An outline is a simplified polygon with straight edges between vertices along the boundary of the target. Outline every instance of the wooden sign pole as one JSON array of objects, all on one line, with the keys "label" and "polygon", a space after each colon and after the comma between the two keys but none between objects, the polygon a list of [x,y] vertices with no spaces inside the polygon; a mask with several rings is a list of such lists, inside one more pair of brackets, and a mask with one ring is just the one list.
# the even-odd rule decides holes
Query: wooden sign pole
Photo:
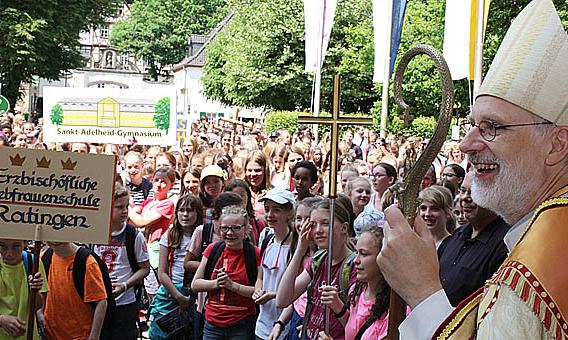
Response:
[{"label": "wooden sign pole", "polygon": [[[27,340],[33,340],[34,335],[36,304],[38,290],[30,287],[28,291],[28,314],[26,328],[27,326]],[[33,278],[39,270],[39,266],[41,246],[41,238],[40,236],[41,226],[36,226],[35,236],[34,241],[33,262],[32,269],[30,274]],[[48,280],[44,276],[43,280]]]}]

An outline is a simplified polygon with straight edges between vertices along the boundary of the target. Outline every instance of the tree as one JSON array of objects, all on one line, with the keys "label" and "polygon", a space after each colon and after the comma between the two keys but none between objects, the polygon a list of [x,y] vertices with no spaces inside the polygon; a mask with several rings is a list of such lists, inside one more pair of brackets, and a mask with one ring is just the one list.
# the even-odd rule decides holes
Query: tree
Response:
[{"label": "tree", "polygon": [[170,124],[170,97],[164,97],[157,102],[155,106],[155,112],[153,118],[155,124],[158,129],[165,130],[167,134]]},{"label": "tree", "polygon": [[[233,20],[207,48],[207,57],[203,82],[205,95],[229,105],[264,107],[276,110],[308,109],[310,105],[312,76],[304,72],[304,29],[302,0],[262,0],[248,1],[235,1]],[[349,113],[357,112],[372,113],[378,124],[382,95],[372,80],[374,50],[371,11],[371,1],[355,0],[339,0],[334,25],[322,75],[322,108],[331,112],[331,75],[337,72],[342,73],[342,111]],[[441,52],[443,44],[445,2],[437,0],[408,1],[398,60],[408,49],[417,44],[430,44]],[[438,117],[440,93],[439,78],[433,62],[424,56],[415,58],[409,66],[404,79],[404,98],[413,107],[415,116]],[[492,59],[512,20],[530,0],[516,0],[512,2],[492,1],[485,40],[484,73],[488,68]],[[463,114],[468,110],[470,101],[468,80],[454,81],[457,109]],[[568,19],[568,3],[564,0],[553,0],[565,25]],[[389,117],[402,113],[394,103],[391,83],[389,103]]]},{"label": "tree", "polygon": [[59,104],[57,104],[53,106],[51,111],[50,118],[51,122],[56,125],[61,125],[63,122],[63,109],[61,105]]},{"label": "tree", "polygon": [[38,2],[33,0],[3,0],[0,6],[0,35],[2,39],[0,46],[0,82],[2,86],[2,93],[14,104],[21,96],[20,87],[23,82],[31,82],[35,76],[57,80],[62,72],[83,66],[85,62],[79,51],[79,32],[83,29],[102,24],[105,17],[114,15],[122,1],[118,0],[96,0],[68,1],[58,0]]},{"label": "tree", "polygon": [[187,49],[187,40],[191,33],[206,34],[219,23],[227,12],[224,0],[145,0],[134,2],[131,8],[131,14],[128,19],[115,25],[111,34],[111,43],[118,51],[133,53],[139,59],[143,59],[150,64],[150,75],[156,80],[163,71],[164,66],[174,64],[180,61],[185,57]]},{"label": "tree", "polygon": [[[313,75],[304,72],[304,31],[303,2],[299,0],[266,0],[246,1],[242,0],[233,6],[234,15],[231,21],[208,47],[205,69],[205,75],[202,79],[205,94],[210,98],[218,100],[228,105],[234,105],[258,107],[262,106],[277,110],[309,109],[311,101],[311,90]],[[322,77],[322,107],[330,109],[331,78],[334,73],[341,71],[346,82],[342,96],[342,108],[352,111],[359,109],[368,111],[377,96],[372,90],[372,67],[367,69],[354,66],[352,61],[343,59],[350,57],[346,51],[358,48],[360,33],[355,27],[359,21],[371,24],[371,2],[364,0],[339,1],[329,50],[325,60]]]}]

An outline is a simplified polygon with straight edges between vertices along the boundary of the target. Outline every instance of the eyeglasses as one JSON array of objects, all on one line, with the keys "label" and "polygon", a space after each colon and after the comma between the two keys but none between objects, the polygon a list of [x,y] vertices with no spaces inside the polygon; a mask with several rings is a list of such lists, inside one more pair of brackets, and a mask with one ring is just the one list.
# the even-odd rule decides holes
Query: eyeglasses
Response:
[{"label": "eyeglasses", "polygon": [[233,226],[225,225],[221,225],[219,228],[221,232],[227,233],[229,230],[235,232],[239,232],[241,229],[245,227],[245,225],[231,225]]},{"label": "eyeglasses", "polygon": [[383,174],[377,173],[375,174],[371,174],[370,177],[374,179],[380,179],[382,177],[388,177],[388,175],[387,174]]},{"label": "eyeglasses", "polygon": [[512,127],[532,126],[541,125],[547,125],[554,124],[551,122],[525,123],[517,124],[499,125],[493,122],[485,120],[480,121],[477,125],[472,119],[465,121],[460,125],[466,133],[470,131],[473,127],[478,127],[481,137],[488,142],[494,141],[498,130],[504,129]]},{"label": "eyeglasses", "polygon": [[463,186],[460,186],[458,190],[460,194],[466,194],[471,195],[471,189],[464,188]]},{"label": "eyeglasses", "polygon": [[442,172],[441,177],[446,177],[453,178],[458,176],[455,174],[447,173],[443,173]]}]

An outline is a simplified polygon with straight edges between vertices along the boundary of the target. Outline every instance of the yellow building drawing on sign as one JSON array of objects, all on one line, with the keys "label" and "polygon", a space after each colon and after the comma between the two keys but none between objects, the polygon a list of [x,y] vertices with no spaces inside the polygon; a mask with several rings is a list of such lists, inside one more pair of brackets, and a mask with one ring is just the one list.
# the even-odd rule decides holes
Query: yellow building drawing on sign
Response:
[{"label": "yellow building drawing on sign", "polygon": [[98,102],[97,121],[97,125],[101,127],[118,127],[120,120],[120,104],[115,100],[111,98],[106,98]]},{"label": "yellow building drawing on sign", "polygon": [[96,101],[91,98],[71,97],[67,97],[57,101],[61,108],[63,117],[61,125],[68,126],[93,126],[113,128],[125,127],[142,128],[157,128],[153,119],[154,116],[156,101],[148,99],[130,99],[106,97]]}]

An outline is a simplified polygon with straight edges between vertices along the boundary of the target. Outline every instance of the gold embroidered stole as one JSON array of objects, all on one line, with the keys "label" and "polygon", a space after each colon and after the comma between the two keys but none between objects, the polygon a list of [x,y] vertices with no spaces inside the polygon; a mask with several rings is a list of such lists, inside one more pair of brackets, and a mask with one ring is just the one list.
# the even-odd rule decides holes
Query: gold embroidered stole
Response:
[{"label": "gold embroidered stole", "polygon": [[496,274],[486,285],[460,304],[448,318],[442,323],[434,334],[433,339],[442,340],[458,340],[475,339],[477,327],[488,314],[498,298],[499,286],[504,284],[513,290],[529,307],[540,320],[549,334],[558,339],[568,339],[568,325],[566,321],[568,314],[568,271],[562,268],[568,260],[568,198],[557,197],[568,193],[568,187],[558,192],[550,199],[542,203],[537,209],[519,240]]}]

